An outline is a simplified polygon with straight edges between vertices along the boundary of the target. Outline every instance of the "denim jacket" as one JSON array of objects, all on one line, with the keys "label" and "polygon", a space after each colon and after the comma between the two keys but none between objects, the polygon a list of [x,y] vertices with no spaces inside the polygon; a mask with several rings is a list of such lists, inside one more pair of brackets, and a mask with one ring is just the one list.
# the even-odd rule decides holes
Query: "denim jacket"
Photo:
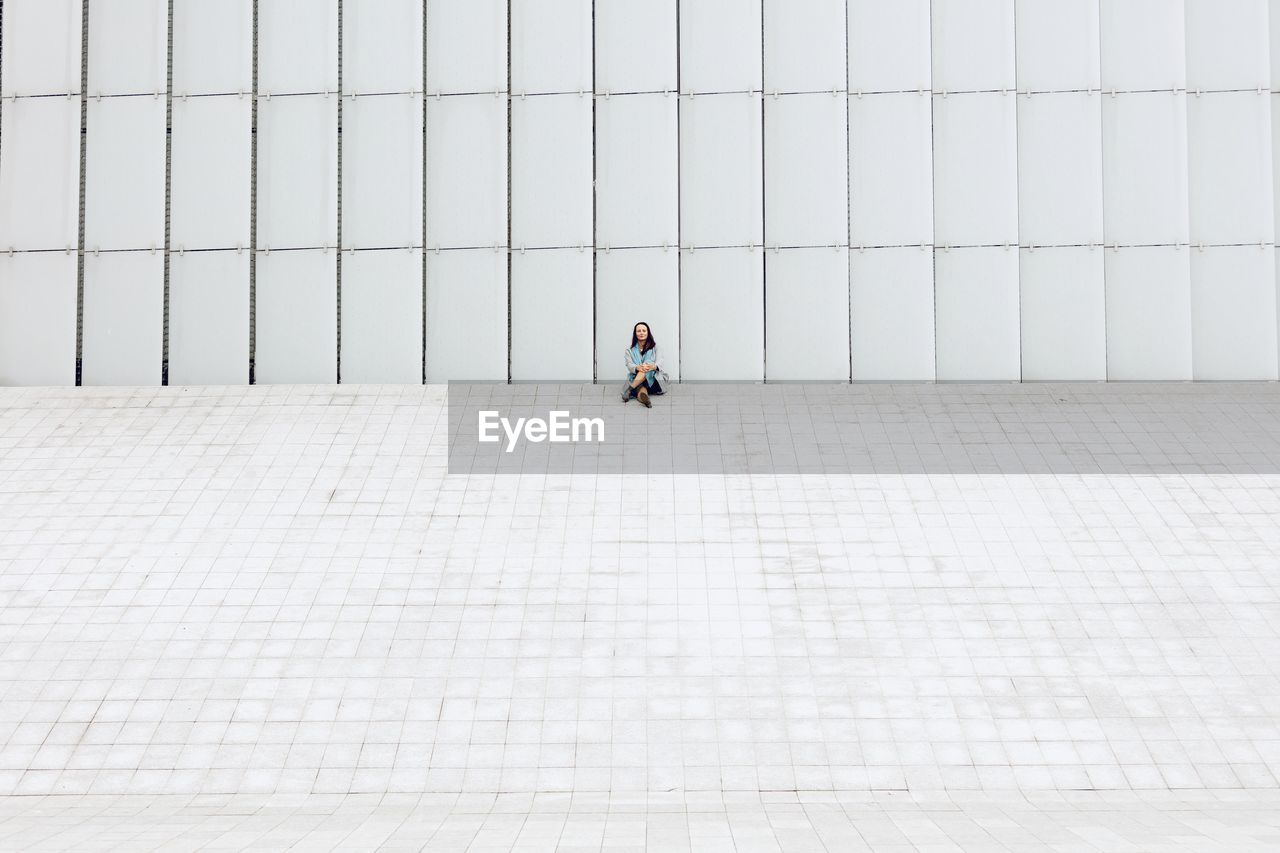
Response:
[{"label": "denim jacket", "polygon": [[651,386],[658,380],[658,374],[662,372],[662,359],[656,346],[641,354],[638,344],[629,348],[625,351],[626,365],[629,379],[634,381],[637,371],[637,365],[643,363],[654,364],[657,369],[648,372],[646,376],[646,384]]}]

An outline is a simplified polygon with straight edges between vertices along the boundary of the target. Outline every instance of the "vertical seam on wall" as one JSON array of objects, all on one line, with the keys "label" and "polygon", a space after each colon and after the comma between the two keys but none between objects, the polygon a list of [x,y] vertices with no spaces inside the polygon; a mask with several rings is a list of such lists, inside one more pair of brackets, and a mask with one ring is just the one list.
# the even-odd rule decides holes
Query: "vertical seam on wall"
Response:
[{"label": "vertical seam on wall", "polygon": [[677,289],[676,311],[677,331],[676,362],[678,381],[682,381],[683,367],[681,355],[684,338],[682,287],[683,278],[682,223],[681,211],[682,207],[681,189],[682,179],[682,137],[681,116],[682,112],[681,39],[680,0],[670,0],[675,8],[675,37],[676,79],[675,84],[676,116],[676,217]]},{"label": "vertical seam on wall", "polygon": [[849,382],[853,383],[853,335],[852,330],[853,308],[853,246],[852,233],[853,219],[851,206],[852,196],[851,160],[852,156],[851,131],[851,103],[849,93],[849,70],[850,48],[849,42],[850,20],[849,1],[845,1],[845,19],[844,40],[846,45],[844,102],[846,114],[846,126],[845,130],[846,152],[845,162],[846,172],[846,187],[845,210],[847,219],[846,236],[846,284],[847,307],[846,330],[849,358]]},{"label": "vertical seam on wall", "polygon": [[1101,203],[1102,227],[1100,252],[1102,252],[1103,306],[1104,381],[1110,380],[1110,371],[1107,299],[1106,243],[1106,165],[1104,87],[1102,76],[1102,45],[1103,31],[1102,0],[1097,0],[1097,38],[1099,85],[1098,102],[1099,134],[1098,141],[1100,156]]},{"label": "vertical seam on wall", "polygon": [[343,213],[342,207],[343,169],[343,111],[344,93],[343,56],[344,38],[343,23],[344,5],[343,0],[337,0],[337,147],[336,151],[337,171],[336,204],[337,217],[336,228],[337,251],[335,273],[335,322],[336,326],[335,357],[336,383],[341,385],[342,367],[341,357],[342,339],[342,307],[343,233],[342,227]]},{"label": "vertical seam on wall", "polygon": [[[1189,381],[1197,380],[1196,344],[1194,259],[1196,255],[1191,246],[1195,236],[1191,231],[1192,189],[1192,147],[1190,130],[1191,120],[1191,102],[1188,90],[1189,81],[1189,38],[1186,27],[1187,2],[1178,4],[1178,12],[1182,17],[1182,29],[1183,35],[1181,56],[1183,79],[1183,94],[1179,96],[1176,81],[1173,90],[1175,102],[1180,96],[1183,102],[1182,115],[1183,147],[1186,169],[1184,176],[1187,190],[1186,209],[1188,216],[1188,259],[1187,263],[1188,279],[1188,301],[1190,368]],[[1175,237],[1175,251],[1177,242]]]},{"label": "vertical seam on wall", "polygon": [[[0,93],[3,93],[3,47],[4,41],[3,37],[4,21],[4,0],[0,0]],[[0,152],[2,152],[3,128],[3,117],[4,109],[3,104],[4,98],[0,94]]]},{"label": "vertical seam on wall", "polygon": [[592,56],[592,97],[591,101],[592,117],[592,171],[592,321],[591,325],[592,341],[592,383],[598,382],[599,362],[597,345],[598,323],[598,221],[597,189],[598,169],[596,116],[598,98],[596,97],[597,55],[596,39],[595,0],[591,1],[590,41]]},{"label": "vertical seam on wall", "polygon": [[938,258],[937,237],[937,168],[936,111],[937,99],[933,92],[934,80],[933,4],[929,3],[926,31],[928,38],[929,83],[930,147],[930,185],[932,234],[930,256],[933,305],[934,369],[933,383],[939,382],[938,291],[937,262]]},{"label": "vertical seam on wall", "polygon": [[1017,316],[1018,328],[1018,338],[1019,384],[1025,380],[1023,349],[1022,291],[1023,281],[1021,266],[1021,241],[1020,168],[1021,152],[1019,132],[1018,56],[1018,40],[1016,35],[1017,5],[1015,2],[1011,7],[1013,35],[1013,57],[1015,82],[1013,94],[1014,102],[1014,163],[1015,181],[1014,185],[1015,223],[1015,241],[1014,250],[1017,254],[1016,258],[1018,306]]},{"label": "vertical seam on wall", "polygon": [[161,386],[169,385],[170,344],[171,264],[171,221],[173,94],[174,36],[174,0],[168,0],[167,65],[166,88],[166,134],[165,179],[164,244],[163,269],[163,321]]},{"label": "vertical seam on wall", "polygon": [[90,5],[89,0],[82,0],[80,130],[79,187],[77,279],[76,351],[75,378],[76,387],[83,385],[83,329],[85,274],[85,228],[86,216],[87,128],[88,76]]},{"label": "vertical seam on wall", "polygon": [[0,0],[0,163],[3,163],[3,131],[4,123],[3,119],[4,113],[3,82],[3,48],[4,40],[3,36],[4,24],[4,0]]},{"label": "vertical seam on wall", "polygon": [[513,266],[513,254],[510,250],[512,241],[513,201],[512,147],[513,139],[513,102],[511,96],[512,72],[512,53],[511,48],[513,0],[507,0],[507,16],[506,20],[507,38],[507,95],[506,99],[507,113],[507,231],[506,239],[507,249],[506,255],[507,277],[507,384],[512,383],[512,368],[513,332],[512,326]]},{"label": "vertical seam on wall", "polygon": [[259,34],[258,30],[259,0],[252,0],[251,69],[251,140],[250,163],[249,304],[249,385],[256,383],[256,286],[257,232],[257,171],[258,149],[258,114]]},{"label": "vertical seam on wall", "polygon": [[426,32],[428,25],[428,15],[429,5],[428,0],[422,0],[422,112],[421,116],[422,130],[422,290],[421,294],[422,310],[422,384],[426,385],[426,103],[428,99],[426,92]]},{"label": "vertical seam on wall", "polygon": [[762,365],[762,381],[768,382],[767,355],[767,299],[768,277],[767,186],[766,163],[767,152],[766,131],[766,62],[765,52],[766,30],[765,0],[761,0],[760,5],[761,32],[760,37],[761,58],[760,149],[762,254],[762,334],[761,343]]},{"label": "vertical seam on wall", "polygon": [[[0,93],[3,93],[3,47],[4,41],[3,37],[4,21],[4,0],[0,0]],[[0,94],[0,161],[2,161],[3,153],[3,120],[4,108],[3,104],[4,98]]]}]

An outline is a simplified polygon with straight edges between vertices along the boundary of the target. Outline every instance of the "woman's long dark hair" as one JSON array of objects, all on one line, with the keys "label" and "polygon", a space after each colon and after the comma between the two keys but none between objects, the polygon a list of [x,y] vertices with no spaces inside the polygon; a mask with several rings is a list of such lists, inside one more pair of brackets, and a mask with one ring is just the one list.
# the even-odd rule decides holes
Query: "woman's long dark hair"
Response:
[{"label": "woman's long dark hair", "polygon": [[635,324],[633,330],[632,347],[638,346],[639,342],[636,331],[639,325],[645,325],[649,332],[646,340],[640,350],[642,354],[655,347],[656,343],[653,333],[652,328],[648,323],[642,321]]}]

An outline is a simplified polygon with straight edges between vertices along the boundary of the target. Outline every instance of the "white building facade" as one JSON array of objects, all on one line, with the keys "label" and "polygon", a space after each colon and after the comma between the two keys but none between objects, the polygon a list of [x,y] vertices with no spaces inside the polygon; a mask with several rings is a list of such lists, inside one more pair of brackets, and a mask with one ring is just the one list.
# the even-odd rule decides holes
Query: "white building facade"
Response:
[{"label": "white building facade", "polygon": [[674,377],[687,380],[823,381],[1274,380],[1278,375],[1274,115],[1280,80],[1280,3],[1260,0],[227,0],[4,0],[0,93],[0,384],[115,385],[618,379],[633,322],[650,322]]}]

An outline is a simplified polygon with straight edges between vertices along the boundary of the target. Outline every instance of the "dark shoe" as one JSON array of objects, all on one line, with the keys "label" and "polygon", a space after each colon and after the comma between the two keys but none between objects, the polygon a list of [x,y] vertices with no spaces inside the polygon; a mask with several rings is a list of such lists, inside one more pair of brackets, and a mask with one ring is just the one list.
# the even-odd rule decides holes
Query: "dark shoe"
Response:
[{"label": "dark shoe", "polygon": [[621,401],[624,403],[628,402],[631,398],[632,394],[632,389],[628,386],[622,390],[621,395]]},{"label": "dark shoe", "polygon": [[644,407],[649,408],[651,407],[651,403],[648,392],[646,388],[640,387],[637,397],[640,402]]}]

